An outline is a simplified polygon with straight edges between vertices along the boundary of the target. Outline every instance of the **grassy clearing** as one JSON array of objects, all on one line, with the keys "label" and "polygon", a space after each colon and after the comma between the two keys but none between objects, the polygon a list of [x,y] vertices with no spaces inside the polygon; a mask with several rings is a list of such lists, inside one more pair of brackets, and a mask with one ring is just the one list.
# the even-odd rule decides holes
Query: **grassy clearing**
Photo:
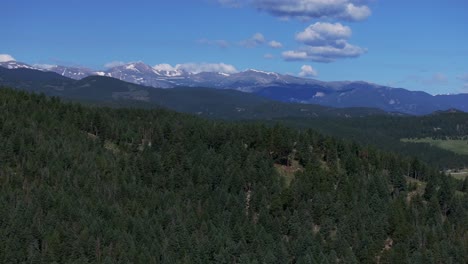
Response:
[{"label": "grassy clearing", "polygon": [[453,177],[460,180],[466,180],[464,179],[468,177],[468,169],[463,169],[465,170],[453,171],[447,171],[447,174],[449,174]]},{"label": "grassy clearing", "polygon": [[[104,148],[110,151],[115,154],[119,154],[120,152],[120,150],[118,146],[114,143],[110,141],[106,140],[104,143]],[[86,133],[89,138],[95,141],[98,140],[99,137],[97,135],[90,133]]]},{"label": "grassy clearing", "polygon": [[405,177],[408,185],[410,185],[410,189],[413,186],[412,191],[408,192],[407,199],[408,202],[410,202],[415,196],[424,194],[427,183],[413,178],[407,177]]},{"label": "grassy clearing", "polygon": [[291,182],[295,177],[295,173],[304,169],[299,163],[296,159],[291,162],[291,166],[282,165],[278,164],[274,164],[274,166],[278,172],[280,176],[282,176],[285,180],[286,186],[289,187]]},{"label": "grassy clearing", "polygon": [[114,153],[115,154],[119,154],[120,152],[120,151],[119,147],[115,144],[113,142],[109,141],[106,140],[104,144],[104,148],[105,148],[110,151]]},{"label": "grassy clearing", "polygon": [[449,139],[445,140],[439,139],[426,138],[416,139],[411,139],[405,138],[400,140],[403,142],[418,143],[426,143],[436,147],[456,153],[466,155],[468,155],[468,140],[453,140]]}]

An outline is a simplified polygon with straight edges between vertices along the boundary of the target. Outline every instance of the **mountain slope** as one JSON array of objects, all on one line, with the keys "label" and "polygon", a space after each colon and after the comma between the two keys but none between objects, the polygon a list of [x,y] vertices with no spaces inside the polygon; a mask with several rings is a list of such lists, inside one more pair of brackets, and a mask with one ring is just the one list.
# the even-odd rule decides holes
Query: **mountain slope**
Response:
[{"label": "mountain slope", "polygon": [[[274,100],[285,102],[297,102],[305,104],[318,104],[326,106],[345,108],[350,107],[365,107],[378,108],[388,112],[398,112],[416,115],[424,115],[435,111],[453,108],[468,111],[468,94],[450,95],[441,95],[433,96],[427,93],[383,86],[365,82],[327,82],[281,74],[250,69],[245,71],[229,74],[217,72],[202,72],[196,73],[188,72],[182,69],[169,69],[165,70],[154,68],[141,62],[134,62],[117,66],[101,71],[94,71],[84,68],[57,66],[49,67],[43,70],[56,72],[61,75],[74,79],[79,79],[94,75],[111,77],[132,83],[159,88],[190,87],[206,87],[220,89],[232,89],[256,94]],[[33,67],[23,63],[13,62],[0,63],[1,66],[12,69],[20,68],[37,69]]]},{"label": "mountain slope", "polygon": [[[232,124],[211,121],[163,110],[91,108],[12,90],[0,89],[0,238],[0,259],[5,263],[325,263],[466,263],[468,259],[467,223],[468,219],[468,195],[461,182],[445,176],[423,163],[415,163],[395,155],[325,137],[310,130],[302,132],[279,126],[269,127],[256,124]],[[290,179],[286,181],[284,171],[289,171]]]},{"label": "mountain slope", "polygon": [[270,100],[253,94],[224,89],[197,88],[193,87],[187,88],[161,89],[143,86],[122,81],[114,78],[99,76],[91,76],[78,80],[70,79],[54,73],[27,69],[10,69],[0,68],[0,84],[29,91],[42,92],[47,95],[60,96],[65,98],[98,102],[131,103],[141,103],[146,106],[156,105],[182,112],[192,113],[214,118],[224,118],[247,119],[284,117],[291,116],[306,117],[329,116],[341,116],[345,117],[375,115],[386,115],[384,111],[376,109],[363,108],[338,109],[316,105],[283,103]]}]

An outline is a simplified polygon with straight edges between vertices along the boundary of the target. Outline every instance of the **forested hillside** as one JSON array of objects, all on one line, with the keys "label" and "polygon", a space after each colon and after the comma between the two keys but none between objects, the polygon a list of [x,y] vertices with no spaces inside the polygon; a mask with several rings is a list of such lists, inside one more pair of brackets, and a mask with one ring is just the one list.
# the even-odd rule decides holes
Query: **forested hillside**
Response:
[{"label": "forested hillside", "polygon": [[420,161],[334,139],[310,130],[299,131],[278,125],[215,122],[164,110],[89,108],[40,95],[35,95],[3,88],[0,93],[0,263],[287,263],[466,263],[468,259],[468,183],[448,177]]},{"label": "forested hillside", "polygon": [[385,150],[399,153],[409,157],[416,157],[441,169],[468,167],[468,155],[461,155],[426,144],[422,143],[414,143],[402,142],[403,139],[414,139],[429,138],[437,140],[444,140],[448,139],[459,140],[464,140],[468,139],[468,114],[456,111],[444,111],[425,116],[373,116],[357,118],[300,118],[294,117],[278,119],[267,122],[271,125],[280,122],[285,125],[298,128],[307,129],[311,128],[319,131],[322,133],[347,140],[352,140],[365,145],[372,145]]}]

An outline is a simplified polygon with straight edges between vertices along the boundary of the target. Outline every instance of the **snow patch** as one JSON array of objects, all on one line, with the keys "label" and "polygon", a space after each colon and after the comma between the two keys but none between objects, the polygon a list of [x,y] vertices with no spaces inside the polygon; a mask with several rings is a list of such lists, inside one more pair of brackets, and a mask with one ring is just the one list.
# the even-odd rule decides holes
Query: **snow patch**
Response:
[{"label": "snow patch", "polygon": [[250,72],[248,71],[253,72],[260,73],[268,75],[272,75],[277,76],[277,73],[273,72],[269,72],[253,69],[249,69],[244,72]]},{"label": "snow patch", "polygon": [[319,97],[324,97],[325,95],[325,93],[321,92],[317,92],[314,96],[314,98]]},{"label": "snow patch", "polygon": [[130,65],[126,65],[125,68],[125,69],[129,70],[138,71],[138,68],[137,70],[134,64],[128,64]]},{"label": "snow patch", "polygon": [[58,65],[48,64],[34,64],[33,66],[37,68],[46,70],[50,70],[54,68],[58,67]]}]

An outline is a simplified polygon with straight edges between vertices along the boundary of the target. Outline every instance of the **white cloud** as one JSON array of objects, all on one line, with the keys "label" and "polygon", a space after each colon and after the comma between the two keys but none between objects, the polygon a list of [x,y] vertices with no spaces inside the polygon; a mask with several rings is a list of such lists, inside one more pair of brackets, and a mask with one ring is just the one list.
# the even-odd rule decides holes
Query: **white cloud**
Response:
[{"label": "white cloud", "polygon": [[311,25],[301,32],[296,35],[296,40],[310,46],[324,46],[328,45],[336,47],[343,47],[345,44],[347,39],[351,37],[352,31],[350,28],[339,23],[331,24],[333,23],[324,23],[318,22]]},{"label": "white cloud", "polygon": [[266,59],[273,59],[276,57],[272,54],[268,53],[269,54],[265,54],[263,57]]},{"label": "white cloud", "polygon": [[270,13],[272,15],[284,18],[296,18],[302,20],[307,20],[324,18],[341,19],[351,21],[358,21],[363,20],[371,15],[371,11],[369,7],[364,4],[368,1],[356,0],[252,0],[253,6],[260,10]]},{"label": "white cloud", "polygon": [[11,55],[7,54],[0,54],[0,62],[16,61],[15,58],[14,59]]},{"label": "white cloud", "polygon": [[172,66],[169,64],[159,64],[152,67],[155,68],[153,69],[160,71],[173,71],[177,70],[177,68]]},{"label": "white cloud", "polygon": [[263,34],[259,33],[257,33],[253,35],[252,40],[259,44],[261,44],[265,42],[265,38],[264,38]]},{"label": "white cloud", "polygon": [[318,73],[312,66],[308,65],[304,65],[301,67],[301,71],[298,75],[301,77],[314,77],[318,76]]},{"label": "white cloud", "polygon": [[332,62],[338,59],[359,57],[361,55],[367,52],[367,50],[363,48],[349,44],[348,41],[352,34],[352,30],[350,28],[339,23],[324,23],[318,22],[311,25],[295,36],[297,41],[306,45],[296,50],[291,50],[283,52],[283,58],[288,61],[295,61],[299,60],[308,61],[323,62],[325,63]]},{"label": "white cloud", "polygon": [[255,33],[252,37],[246,40],[240,42],[240,45],[249,48],[251,48],[264,44],[266,40],[265,39],[264,35],[260,33]]},{"label": "white cloud", "polygon": [[124,65],[125,63],[126,62],[118,61],[113,61],[108,63],[107,63],[103,66],[106,68],[111,68]]},{"label": "white cloud", "polygon": [[367,50],[350,44],[346,43],[343,48],[338,48],[330,46],[310,47],[304,47],[300,50],[296,51],[286,51],[282,53],[283,57],[286,61],[307,61],[322,62],[327,63],[335,61],[338,59],[349,58],[355,58],[367,52]]},{"label": "white cloud", "polygon": [[223,63],[184,63],[186,64],[182,64],[175,66],[179,69],[185,70],[185,71],[194,73],[207,72],[218,72],[227,73],[229,74],[238,72],[238,70],[232,65],[227,64]]},{"label": "white cloud", "polygon": [[371,15],[371,10],[366,6],[357,6],[351,3],[350,3],[346,6],[346,10],[345,15],[343,18],[354,21],[360,21],[365,19]]},{"label": "white cloud", "polygon": [[218,72],[230,74],[238,72],[238,71],[233,65],[222,63],[185,63],[183,64],[179,64],[172,66],[169,64],[158,64],[153,67],[155,70],[172,71],[180,70],[192,73],[209,72]]},{"label": "white cloud", "polygon": [[268,45],[272,48],[281,48],[283,47],[282,43],[281,43],[277,41],[273,40],[269,42]]},{"label": "white cloud", "polygon": [[308,55],[305,51],[301,51],[289,50],[291,51],[286,51],[282,53],[284,59],[288,61],[304,60],[308,60]]}]

